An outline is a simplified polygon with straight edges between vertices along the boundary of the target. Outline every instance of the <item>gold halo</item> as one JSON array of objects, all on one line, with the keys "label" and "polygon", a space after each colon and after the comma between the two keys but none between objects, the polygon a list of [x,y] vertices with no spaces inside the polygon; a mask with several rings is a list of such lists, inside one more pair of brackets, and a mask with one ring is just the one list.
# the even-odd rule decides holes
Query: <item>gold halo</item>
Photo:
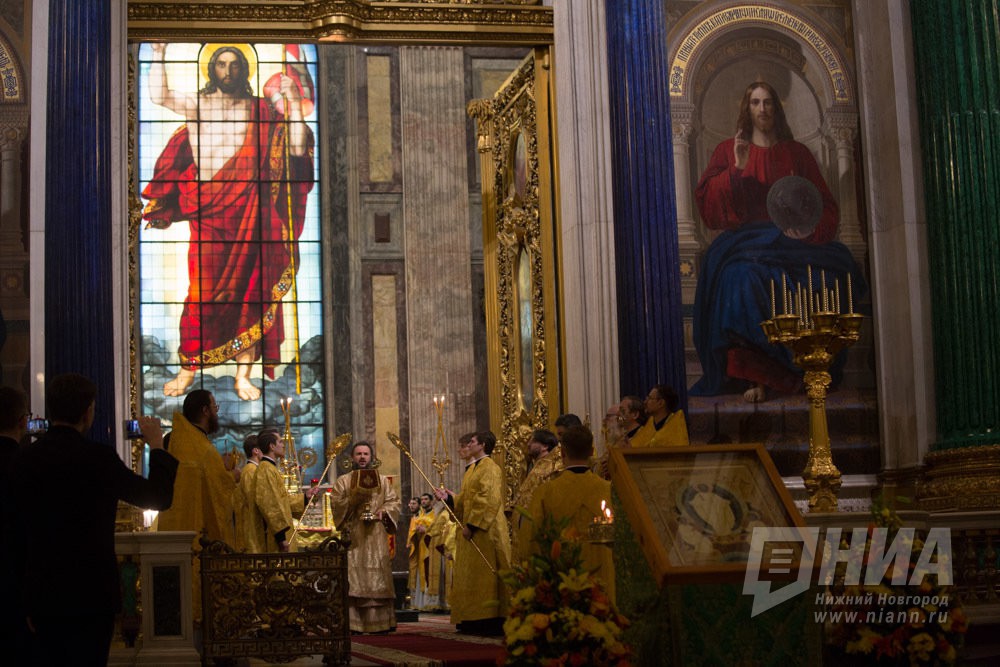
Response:
[{"label": "gold halo", "polygon": [[247,80],[253,89],[257,87],[252,83],[257,71],[258,59],[255,48],[251,44],[229,43],[207,43],[202,45],[199,55],[199,69],[201,76],[201,81],[198,86],[200,90],[210,79],[208,72],[208,65],[212,55],[221,47],[232,47],[237,49],[243,53],[247,60],[248,64],[248,73]]}]

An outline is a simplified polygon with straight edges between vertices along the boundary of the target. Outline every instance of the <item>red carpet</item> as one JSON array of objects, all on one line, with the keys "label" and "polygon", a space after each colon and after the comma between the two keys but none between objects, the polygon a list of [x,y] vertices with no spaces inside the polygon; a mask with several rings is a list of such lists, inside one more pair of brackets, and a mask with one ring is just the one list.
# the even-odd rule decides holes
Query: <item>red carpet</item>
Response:
[{"label": "red carpet", "polygon": [[416,667],[476,667],[495,666],[502,651],[502,639],[472,636],[458,634],[446,615],[422,615],[416,623],[399,623],[396,632],[388,635],[364,635],[351,637],[352,655],[355,663],[381,665]]}]

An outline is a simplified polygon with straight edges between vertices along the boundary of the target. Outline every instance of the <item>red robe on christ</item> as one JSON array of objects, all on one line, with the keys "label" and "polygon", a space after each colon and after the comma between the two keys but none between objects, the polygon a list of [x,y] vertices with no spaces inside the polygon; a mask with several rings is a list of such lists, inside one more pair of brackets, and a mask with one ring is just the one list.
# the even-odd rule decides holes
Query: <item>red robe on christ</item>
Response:
[{"label": "red robe on christ", "polygon": [[155,163],[153,176],[141,195],[149,200],[142,217],[149,221],[172,223],[187,220],[191,228],[188,256],[189,289],[180,320],[180,357],[183,368],[191,370],[220,364],[255,346],[254,362],[263,357],[265,369],[272,378],[274,365],[281,363],[280,346],[284,338],[281,299],[292,289],[298,265],[297,240],[303,228],[307,196],[313,187],[312,136],[306,156],[288,156],[284,120],[265,99],[256,99],[256,118],[250,120],[242,147],[210,181],[200,181],[186,125],[176,131]]}]

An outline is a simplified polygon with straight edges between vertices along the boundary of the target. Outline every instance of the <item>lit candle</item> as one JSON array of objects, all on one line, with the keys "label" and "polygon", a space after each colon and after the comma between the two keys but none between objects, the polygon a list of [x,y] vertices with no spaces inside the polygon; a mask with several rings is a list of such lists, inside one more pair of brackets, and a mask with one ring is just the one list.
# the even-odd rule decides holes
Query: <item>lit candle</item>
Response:
[{"label": "lit candle", "polygon": [[613,519],[612,512],[611,508],[606,508],[604,511],[606,519],[606,523],[612,523]]},{"label": "lit candle", "polygon": [[773,277],[770,281],[770,292],[771,312],[772,320],[776,315],[775,287],[775,285]]}]

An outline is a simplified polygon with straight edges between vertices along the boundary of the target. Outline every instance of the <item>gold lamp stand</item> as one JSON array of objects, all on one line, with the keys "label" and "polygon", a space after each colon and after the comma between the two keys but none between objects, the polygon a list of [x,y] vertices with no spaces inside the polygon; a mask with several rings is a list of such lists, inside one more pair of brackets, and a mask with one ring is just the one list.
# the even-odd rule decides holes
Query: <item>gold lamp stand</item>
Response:
[{"label": "gold lamp stand", "polygon": [[809,497],[809,512],[837,512],[837,496],[841,483],[841,474],[833,462],[826,413],[826,399],[831,380],[829,369],[837,353],[859,340],[863,316],[853,312],[850,275],[847,276],[848,312],[841,312],[839,281],[835,281],[833,290],[827,291],[825,273],[821,272],[821,283],[819,292],[813,292],[812,267],[808,267],[808,281],[806,289],[799,283],[795,292],[788,288],[787,277],[782,278],[782,293],[783,315],[776,314],[775,289],[773,279],[771,283],[772,318],[760,323],[770,342],[787,346],[793,352],[793,362],[804,371],[804,380],[809,401],[809,455],[806,467],[802,474]]}]

